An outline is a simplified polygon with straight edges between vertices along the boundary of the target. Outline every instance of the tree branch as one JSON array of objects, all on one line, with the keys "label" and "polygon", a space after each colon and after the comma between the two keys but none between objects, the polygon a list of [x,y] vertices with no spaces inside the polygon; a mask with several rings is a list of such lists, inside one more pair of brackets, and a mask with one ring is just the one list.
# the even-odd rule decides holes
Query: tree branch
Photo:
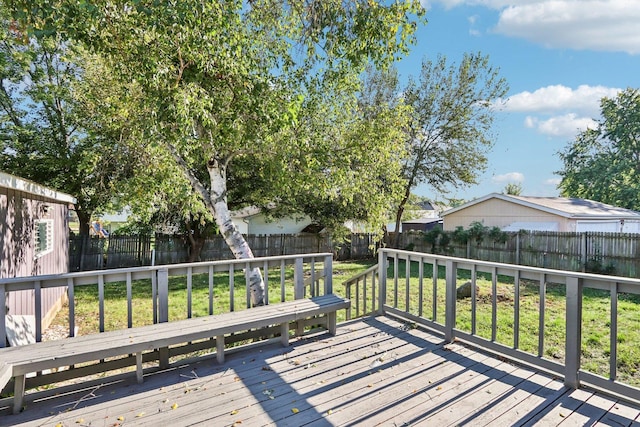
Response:
[{"label": "tree branch", "polygon": [[173,158],[176,162],[182,171],[184,175],[190,183],[193,189],[201,196],[203,200],[206,204],[210,204],[210,195],[208,191],[191,171],[188,165],[173,145],[165,141],[165,145]]}]

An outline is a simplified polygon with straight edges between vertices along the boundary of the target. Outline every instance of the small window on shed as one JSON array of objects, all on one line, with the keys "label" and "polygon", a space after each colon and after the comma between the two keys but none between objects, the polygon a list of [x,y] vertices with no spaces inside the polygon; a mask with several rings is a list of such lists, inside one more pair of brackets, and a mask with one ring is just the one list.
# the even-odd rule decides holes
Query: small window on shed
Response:
[{"label": "small window on shed", "polygon": [[53,219],[44,219],[42,220],[37,220],[35,224],[35,256],[40,257],[44,255],[53,251],[53,240],[54,236],[53,227]]}]

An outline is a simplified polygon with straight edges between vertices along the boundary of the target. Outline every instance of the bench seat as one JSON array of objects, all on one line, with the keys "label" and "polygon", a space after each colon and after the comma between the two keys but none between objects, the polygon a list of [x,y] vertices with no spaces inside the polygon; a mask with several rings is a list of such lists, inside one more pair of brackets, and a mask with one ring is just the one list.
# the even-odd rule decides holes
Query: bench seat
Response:
[{"label": "bench seat", "polygon": [[199,317],[120,330],[0,349],[0,380],[4,380],[0,386],[4,386],[11,377],[15,378],[13,412],[17,413],[22,409],[26,374],[60,367],[101,360],[112,357],[135,354],[136,358],[136,374],[139,382],[143,381],[142,360],[142,353],[202,339],[216,338],[216,356],[219,363],[224,363],[225,335],[272,325],[280,325],[281,343],[286,346],[289,342],[289,323],[324,314],[327,315],[327,328],[332,335],[336,333],[336,314],[338,310],[350,308],[350,300],[330,294],[322,296],[257,307],[245,310],[209,316]]}]

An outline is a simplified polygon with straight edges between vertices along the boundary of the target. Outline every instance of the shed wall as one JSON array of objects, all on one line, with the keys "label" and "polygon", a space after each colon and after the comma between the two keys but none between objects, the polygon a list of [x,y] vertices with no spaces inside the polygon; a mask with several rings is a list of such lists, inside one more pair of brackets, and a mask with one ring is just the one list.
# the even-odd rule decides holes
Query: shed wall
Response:
[{"label": "shed wall", "polygon": [[[5,187],[0,187],[0,218],[5,219],[0,221],[0,278],[7,278],[64,273],[68,271],[68,206],[64,203]],[[36,258],[35,243],[35,234],[36,221],[42,219],[51,219],[53,223],[53,250]],[[9,314],[22,315],[34,315],[34,291],[9,292],[7,299]],[[66,289],[62,287],[42,290],[42,308],[43,326],[47,325],[50,317],[54,314],[61,301],[66,295]]]}]

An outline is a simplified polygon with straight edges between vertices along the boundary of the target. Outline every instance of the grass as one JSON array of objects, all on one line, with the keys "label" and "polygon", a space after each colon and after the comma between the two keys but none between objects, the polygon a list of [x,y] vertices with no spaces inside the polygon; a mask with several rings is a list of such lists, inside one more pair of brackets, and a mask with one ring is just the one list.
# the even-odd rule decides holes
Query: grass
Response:
[{"label": "grass", "polygon": [[[586,370],[608,378],[609,372],[610,338],[610,292],[588,289],[583,292],[582,367]],[[389,279],[387,287],[387,303],[416,315],[421,311],[424,317],[444,324],[445,308],[445,292],[444,267],[439,270],[436,285],[436,312],[433,312],[433,281],[430,268],[424,268],[423,300],[419,301],[418,289],[419,285],[417,263],[412,263],[407,285],[405,265],[401,262],[398,269],[397,301],[393,279]],[[640,387],[640,323],[640,296],[621,294],[618,301],[617,374],[620,381]],[[563,285],[547,284],[545,295],[545,317],[543,357],[563,363],[565,348],[565,291]],[[538,282],[520,281],[520,329],[518,349],[538,355],[540,294]],[[512,278],[499,276],[497,283],[496,341],[510,347],[514,347],[514,312],[515,290]],[[213,292],[214,313],[227,312],[233,300],[235,310],[246,309],[244,274],[238,272],[234,277],[234,289],[230,292],[228,274],[218,273],[214,275]],[[79,286],[75,289],[76,323],[82,334],[99,332],[97,290],[96,286]],[[127,328],[127,297],[124,283],[105,284],[105,330]],[[492,289],[491,276],[477,275],[476,334],[487,339],[492,339]],[[132,322],[135,327],[153,323],[151,284],[147,281],[136,281],[132,288]],[[187,318],[187,286],[185,277],[171,277],[169,285],[169,320]],[[333,287],[336,293],[344,294],[343,282],[375,264],[375,260],[334,263]],[[207,315],[209,308],[209,284],[207,275],[193,276],[192,289],[192,317]],[[456,328],[471,333],[471,298],[464,298],[457,301]],[[280,301],[280,271],[276,269],[269,272],[269,302],[274,303]],[[293,299],[293,269],[288,267],[285,271],[285,298]],[[65,306],[53,322],[67,327],[68,307]],[[468,272],[459,271],[458,285],[470,279]],[[405,292],[409,294],[409,306],[406,305]],[[340,312],[339,321],[344,319],[344,312]],[[393,277],[392,267],[387,277]]]},{"label": "grass", "polygon": [[[582,369],[605,377],[609,376],[611,300],[610,292],[587,288],[583,289],[583,313],[581,363]],[[640,341],[640,295],[620,294],[618,298],[617,369],[617,379],[631,385],[640,386],[640,350],[637,345]],[[565,285],[546,284],[545,299],[544,340],[542,356],[548,359],[564,362],[566,330],[565,321]],[[519,292],[520,311],[519,318],[520,329],[518,349],[538,356],[540,291],[538,282],[521,280]],[[514,318],[515,286],[511,277],[499,276],[496,287],[496,332],[495,341],[510,347],[515,347],[514,334]],[[387,303],[418,316],[420,310],[418,268],[417,263],[412,263],[408,287],[409,305],[406,304],[405,297],[407,291],[405,262],[400,261],[398,268],[398,300],[395,299],[394,279],[389,279],[387,285]],[[436,287],[436,313],[433,312],[433,288],[432,269],[425,264],[424,270],[422,316],[442,324],[445,322],[445,267],[439,269]],[[476,308],[476,335],[492,340],[492,306],[493,290],[490,276],[478,272]],[[472,329],[471,319],[472,307],[471,298],[457,299],[456,312],[456,328],[470,333]],[[470,279],[470,273],[459,269],[457,282],[458,286]],[[393,277],[393,267],[388,272],[388,277]]]}]

